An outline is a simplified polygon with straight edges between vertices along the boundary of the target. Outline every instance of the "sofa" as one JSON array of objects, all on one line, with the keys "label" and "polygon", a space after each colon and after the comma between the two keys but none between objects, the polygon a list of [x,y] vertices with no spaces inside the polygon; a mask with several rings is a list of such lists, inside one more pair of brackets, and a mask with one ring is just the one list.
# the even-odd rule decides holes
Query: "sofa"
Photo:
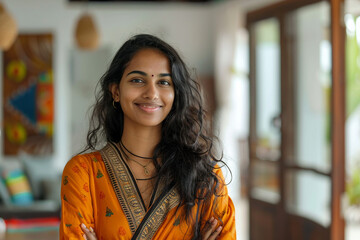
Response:
[{"label": "sofa", "polygon": [[32,156],[23,152],[16,156],[16,160],[6,161],[4,160],[0,162],[0,171],[1,175],[0,184],[0,217],[6,219],[16,218],[20,219],[50,217],[60,217],[60,199],[61,177],[61,172],[56,168],[52,155],[36,156]]}]

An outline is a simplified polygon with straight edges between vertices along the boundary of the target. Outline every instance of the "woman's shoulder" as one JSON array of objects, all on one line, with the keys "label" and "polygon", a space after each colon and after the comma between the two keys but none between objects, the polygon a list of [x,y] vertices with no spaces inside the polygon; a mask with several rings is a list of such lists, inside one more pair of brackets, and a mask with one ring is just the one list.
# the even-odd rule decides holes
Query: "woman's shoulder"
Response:
[{"label": "woman's shoulder", "polygon": [[[228,184],[226,179],[227,179],[229,173],[231,177],[231,172],[228,170],[230,170],[227,166],[226,164],[221,165],[217,164],[213,167],[213,171],[216,176],[217,176],[219,187],[220,192],[228,194],[227,193],[227,186]],[[224,170],[226,176],[224,176]],[[226,190],[225,191],[225,192],[222,191]]]},{"label": "woman's shoulder", "polygon": [[80,154],[76,155],[71,158],[67,163],[65,167],[65,169],[67,168],[71,168],[78,165],[82,166],[86,165],[90,166],[94,162],[99,162],[103,160],[99,151],[93,151],[95,152]]},{"label": "woman's shoulder", "polygon": [[218,177],[223,178],[224,176],[223,177],[223,173],[222,169],[225,168],[226,165],[224,165],[220,166],[219,164],[215,164],[213,168],[213,171]]}]

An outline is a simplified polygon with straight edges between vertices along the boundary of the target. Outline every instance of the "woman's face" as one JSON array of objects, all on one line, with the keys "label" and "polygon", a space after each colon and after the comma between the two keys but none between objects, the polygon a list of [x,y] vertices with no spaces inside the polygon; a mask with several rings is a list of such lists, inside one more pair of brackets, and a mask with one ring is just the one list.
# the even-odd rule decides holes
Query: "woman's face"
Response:
[{"label": "woman's face", "polygon": [[119,84],[115,84],[110,87],[114,100],[121,103],[120,104],[124,114],[124,127],[128,127],[129,125],[138,126],[159,127],[170,111],[174,100],[174,87],[171,76],[170,65],[168,58],[161,52],[155,49],[142,49],[136,53],[126,68]]}]

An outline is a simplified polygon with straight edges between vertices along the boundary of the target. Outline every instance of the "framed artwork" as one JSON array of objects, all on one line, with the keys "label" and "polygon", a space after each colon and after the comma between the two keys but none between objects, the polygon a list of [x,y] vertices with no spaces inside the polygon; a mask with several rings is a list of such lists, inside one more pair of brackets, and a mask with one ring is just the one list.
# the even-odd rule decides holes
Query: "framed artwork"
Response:
[{"label": "framed artwork", "polygon": [[11,48],[3,53],[3,112],[3,151],[5,156],[16,155],[21,151],[34,155],[38,155],[52,153],[53,149],[53,137],[54,103],[53,68],[53,39],[52,34],[20,34]]}]

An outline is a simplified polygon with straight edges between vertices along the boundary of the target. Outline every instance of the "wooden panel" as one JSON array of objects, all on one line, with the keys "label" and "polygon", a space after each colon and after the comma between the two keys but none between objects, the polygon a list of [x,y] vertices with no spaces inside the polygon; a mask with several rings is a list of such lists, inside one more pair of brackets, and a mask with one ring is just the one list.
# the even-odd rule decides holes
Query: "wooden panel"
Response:
[{"label": "wooden panel", "polygon": [[260,201],[251,198],[250,203],[250,240],[279,240],[278,236],[276,235],[278,231],[276,231],[277,225],[276,227],[277,211],[278,207],[275,205]]},{"label": "wooden panel", "polygon": [[289,0],[287,1],[282,1],[260,9],[252,11],[247,14],[247,18],[246,20],[247,24],[250,24],[256,21],[259,21],[268,18],[281,15],[282,14],[310,4],[323,1],[324,0]]},{"label": "wooden panel", "polygon": [[330,240],[330,239],[329,232],[330,234],[329,228],[326,228],[313,221],[309,220],[305,218],[288,214],[287,217],[288,220],[287,237],[286,239],[291,240]]}]

